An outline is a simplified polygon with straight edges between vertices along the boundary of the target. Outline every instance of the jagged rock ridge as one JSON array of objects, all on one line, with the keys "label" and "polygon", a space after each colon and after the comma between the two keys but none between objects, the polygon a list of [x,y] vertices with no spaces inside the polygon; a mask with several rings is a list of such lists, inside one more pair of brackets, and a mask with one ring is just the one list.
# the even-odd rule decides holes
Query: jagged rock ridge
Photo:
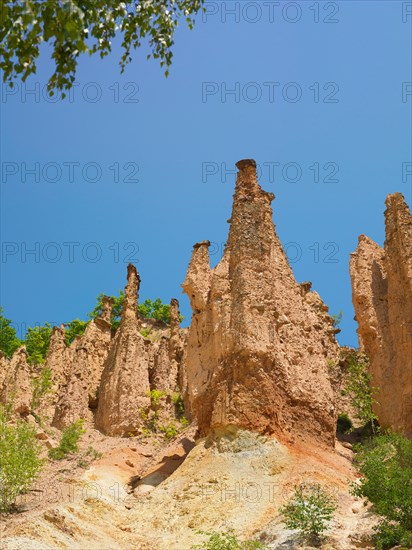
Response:
[{"label": "jagged rock ridge", "polygon": [[[170,328],[160,321],[138,318],[137,303],[140,278],[136,269],[131,263],[128,267],[128,280],[125,290],[125,299],[119,328],[115,333],[111,326],[112,299],[104,297],[101,315],[90,322],[82,336],[77,336],[70,345],[66,344],[64,326],[54,327],[47,356],[43,365],[29,365],[25,347],[19,348],[11,359],[0,356],[0,402],[13,402],[13,411],[16,416],[28,417],[32,411],[33,381],[44,369],[51,369],[52,390],[43,396],[36,413],[43,421],[61,429],[79,419],[84,419],[108,435],[127,435],[139,433],[143,423],[142,409],[148,416],[152,411],[149,391],[156,390],[162,393],[161,419],[164,424],[175,419],[175,408],[171,394],[181,394],[181,384],[185,383],[184,364],[185,333],[180,328],[179,304],[175,298],[171,302],[171,323]],[[148,327],[153,338],[144,337],[141,330]]]},{"label": "jagged rock ridge", "polygon": [[350,266],[354,307],[358,326],[359,345],[369,355],[372,385],[378,389],[375,408],[380,424],[384,427],[412,435],[412,216],[402,194],[396,193],[387,197],[385,214],[386,238],[383,248],[364,235],[360,236],[356,252],[351,255]]},{"label": "jagged rock ridge", "polygon": [[215,429],[232,425],[265,433],[276,433],[296,437],[316,437],[318,441],[333,446],[335,437],[335,422],[334,393],[328,371],[327,361],[336,360],[338,352],[333,321],[318,294],[310,291],[310,284],[300,285],[296,282],[284,251],[274,229],[271,205],[274,195],[262,190],[257,180],[255,160],[244,160],[237,163],[238,173],[227,245],[222,259],[214,269],[210,269],[208,241],[196,243],[183,287],[190,299],[193,313],[188,342],[186,362],[188,390],[188,403],[192,416],[197,418],[201,432],[205,434]]}]

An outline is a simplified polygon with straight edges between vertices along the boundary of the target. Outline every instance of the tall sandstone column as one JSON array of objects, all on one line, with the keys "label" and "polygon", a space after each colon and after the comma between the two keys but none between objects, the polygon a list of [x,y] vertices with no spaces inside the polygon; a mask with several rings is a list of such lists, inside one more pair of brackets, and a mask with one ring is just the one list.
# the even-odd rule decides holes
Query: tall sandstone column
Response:
[{"label": "tall sandstone column", "polygon": [[327,365],[329,360],[337,361],[338,349],[333,322],[318,294],[309,291],[310,285],[300,285],[296,282],[284,251],[274,229],[271,204],[274,195],[261,189],[256,177],[256,163],[252,159],[237,162],[238,173],[227,245],[221,261],[214,269],[210,268],[208,249],[210,242],[196,243],[183,287],[190,299],[193,313],[188,342],[186,363],[189,403],[192,416],[197,418],[201,433],[205,434],[218,428],[236,426],[264,433],[271,433],[288,436],[292,440],[298,438],[315,438],[320,443],[333,446],[335,437],[336,422],[333,391]]},{"label": "tall sandstone column", "polygon": [[136,432],[142,424],[142,419],[140,413],[141,408],[150,409],[149,361],[148,345],[139,330],[140,326],[137,314],[137,303],[140,280],[139,274],[133,265],[129,263],[125,296],[120,325],[113,340],[102,374],[98,400],[98,406],[95,420],[96,426],[108,435],[125,435]]},{"label": "tall sandstone column", "polygon": [[378,390],[375,408],[381,426],[405,433],[412,437],[412,216],[402,194],[396,193],[387,197],[385,215],[386,237],[383,249],[367,237],[361,234],[356,252],[351,255],[350,268],[354,306],[358,328],[360,346],[369,355],[372,383]]}]

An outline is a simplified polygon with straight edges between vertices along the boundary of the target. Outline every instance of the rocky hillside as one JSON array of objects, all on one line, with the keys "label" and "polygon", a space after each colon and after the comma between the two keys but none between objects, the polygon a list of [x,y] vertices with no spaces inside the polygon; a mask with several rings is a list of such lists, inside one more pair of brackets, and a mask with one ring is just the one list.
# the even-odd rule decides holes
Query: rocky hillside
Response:
[{"label": "rocky hillside", "polygon": [[[297,531],[286,529],[279,510],[300,483],[318,483],[332,493],[338,509],[322,547],[332,549],[372,548],[372,529],[377,521],[369,507],[350,493],[348,481],[356,481],[350,437],[336,438],[338,413],[353,412],[345,388],[345,375],[353,350],[341,349],[334,336],[339,331],[325,304],[309,282],[297,283],[273,224],[271,204],[275,196],[263,190],[258,183],[253,159],[237,162],[238,173],[227,243],[222,260],[211,269],[207,241],[195,244],[183,287],[193,308],[190,329],[181,329],[178,300],[171,300],[170,325],[140,316],[137,310],[140,277],[134,265],[128,266],[123,309],[117,331],[111,325],[112,302],[106,296],[99,316],[88,324],[85,332],[67,346],[64,326],[54,328],[44,366],[30,365],[23,346],[9,359],[0,357],[0,401],[12,403],[13,419],[20,418],[35,426],[47,462],[36,491],[43,496],[53,487],[54,501],[27,493],[18,506],[19,513],[4,517],[1,549],[189,549],[207,539],[204,532],[234,530],[241,540],[254,538],[269,548],[305,548]],[[411,376],[412,276],[412,219],[401,194],[388,196],[386,217],[387,235],[384,250],[362,235],[357,252],[352,257],[350,266],[361,351],[369,355],[373,383],[381,389],[376,411],[383,425],[411,433],[412,380]],[[56,447],[62,430],[84,418],[85,430],[78,455],[66,457],[60,464],[47,459],[47,450]],[[51,373],[51,389],[37,400],[35,388],[46,368]]]}]

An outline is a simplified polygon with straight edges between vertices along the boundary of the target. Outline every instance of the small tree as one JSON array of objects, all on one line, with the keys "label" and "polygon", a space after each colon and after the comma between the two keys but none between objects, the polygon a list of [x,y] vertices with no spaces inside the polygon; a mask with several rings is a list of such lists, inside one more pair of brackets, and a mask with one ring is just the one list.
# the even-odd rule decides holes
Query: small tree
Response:
[{"label": "small tree", "polygon": [[[112,328],[116,330],[119,327],[121,314],[122,312],[124,300],[124,291],[120,290],[119,292],[119,296],[111,296],[112,301],[111,322]],[[103,299],[105,295],[101,292],[97,297],[96,305],[93,310],[88,314],[91,319],[101,316],[103,309]]]},{"label": "small tree", "polygon": [[352,405],[356,412],[357,418],[365,425],[370,425],[375,433],[375,421],[378,419],[373,410],[374,406],[377,402],[375,398],[378,388],[372,387],[371,382],[371,377],[369,373],[369,362],[368,357],[364,354],[357,354],[352,353],[349,357],[349,362],[346,389],[350,396]]},{"label": "small tree", "polygon": [[0,349],[6,356],[10,358],[13,354],[22,344],[21,340],[17,338],[16,331],[11,325],[11,321],[3,316],[3,309],[0,305]]},{"label": "small tree", "polygon": [[332,520],[336,507],[332,498],[322,489],[320,485],[316,484],[303,484],[294,487],[294,494],[288,503],[280,508],[280,512],[285,518],[284,523],[288,529],[297,529],[306,536],[318,539],[328,528],[328,523]]},{"label": "small tree", "polygon": [[[164,304],[160,298],[155,299],[157,300],[146,299],[142,304],[137,305],[137,312],[144,318],[151,318],[160,320],[167,324],[170,324],[170,304]],[[112,296],[112,307],[111,320],[112,328],[116,330],[119,326],[125,296],[123,291],[120,291],[119,296]],[[95,308],[89,314],[89,316],[92,320],[101,315],[103,307],[103,300],[104,294],[98,294],[97,301]],[[184,317],[180,316],[180,321],[182,321]]]},{"label": "small tree", "polygon": [[367,498],[373,503],[375,511],[384,518],[376,528],[376,549],[385,550],[399,544],[408,548],[412,548],[412,441],[402,435],[389,433],[384,435],[378,435],[365,444],[356,447],[355,465],[362,476],[357,484],[352,484],[352,491],[356,496]]},{"label": "small tree", "polygon": [[22,420],[17,420],[15,424],[10,423],[9,411],[10,407],[0,404],[0,510],[4,512],[10,512],[15,504],[17,497],[21,494],[28,491],[38,476],[43,462],[40,458],[41,445],[36,438],[36,432],[34,427]]},{"label": "small tree", "polygon": [[70,345],[76,337],[83,335],[88,325],[88,321],[83,321],[79,319],[76,319],[71,321],[65,325],[65,340],[67,345]]},{"label": "small tree", "polygon": [[50,341],[52,333],[52,328],[50,324],[46,322],[45,325],[41,326],[29,327],[26,335],[25,344],[29,362],[39,365],[43,363],[50,345]]}]

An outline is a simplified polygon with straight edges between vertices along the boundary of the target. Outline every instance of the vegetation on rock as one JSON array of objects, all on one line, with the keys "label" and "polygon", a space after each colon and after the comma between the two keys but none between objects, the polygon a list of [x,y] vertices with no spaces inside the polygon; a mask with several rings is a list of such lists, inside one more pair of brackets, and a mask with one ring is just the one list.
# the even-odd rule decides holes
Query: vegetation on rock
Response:
[{"label": "vegetation on rock", "polygon": [[199,531],[199,534],[207,535],[209,539],[201,544],[192,546],[192,549],[203,550],[264,550],[265,546],[260,541],[252,540],[240,541],[233,530],[229,530],[226,532],[221,533],[217,532],[207,532]]},{"label": "vegetation on rock", "polygon": [[12,321],[4,317],[3,313],[3,309],[0,305],[0,351],[10,358],[13,354],[22,344],[21,340],[17,338],[16,331],[12,325]]},{"label": "vegetation on rock", "polygon": [[53,328],[47,322],[42,326],[29,327],[26,336],[24,343],[25,344],[28,357],[28,362],[37,365],[43,364],[49,347]]},{"label": "vegetation on rock", "polygon": [[376,528],[375,542],[377,550],[386,550],[398,545],[408,548],[412,548],[412,440],[399,434],[389,433],[371,438],[367,443],[356,447],[355,465],[362,476],[358,483],[352,483],[352,490],[355,496],[367,498],[374,506],[374,511],[383,518]]},{"label": "vegetation on rock", "polygon": [[369,425],[375,431],[375,423],[378,419],[373,409],[376,402],[375,397],[378,390],[371,385],[371,377],[369,373],[369,362],[366,354],[358,354],[352,353],[349,357],[349,364],[346,385],[346,390],[350,396],[352,405],[356,412],[357,418],[365,425]]},{"label": "vegetation on rock", "polygon": [[55,448],[49,450],[49,457],[54,460],[61,460],[67,456],[68,454],[72,454],[78,452],[78,442],[81,436],[85,431],[83,427],[84,423],[84,419],[79,419],[68,426],[62,430],[62,434],[59,446]]},{"label": "vegetation on rock", "polygon": [[83,335],[88,325],[88,321],[83,321],[79,319],[75,319],[65,325],[65,341],[67,345],[70,345],[76,337]]},{"label": "vegetation on rock", "polygon": [[20,419],[11,424],[10,417],[11,405],[0,404],[0,511],[6,512],[10,512],[13,508],[19,495],[25,493],[30,489],[37,478],[40,472],[43,462],[40,458],[40,453],[41,449],[40,444],[36,438],[36,431],[34,427],[26,422]]},{"label": "vegetation on rock", "polygon": [[298,529],[304,536],[315,538],[319,538],[328,528],[328,524],[333,518],[336,506],[332,497],[318,484],[303,484],[296,486],[292,497],[288,503],[280,508],[280,512],[285,518],[284,523],[288,529]]},{"label": "vegetation on rock", "polygon": [[42,398],[51,390],[52,386],[52,372],[50,368],[44,367],[40,373],[37,377],[32,379],[33,390],[31,406],[32,411],[36,411],[40,404]]}]

